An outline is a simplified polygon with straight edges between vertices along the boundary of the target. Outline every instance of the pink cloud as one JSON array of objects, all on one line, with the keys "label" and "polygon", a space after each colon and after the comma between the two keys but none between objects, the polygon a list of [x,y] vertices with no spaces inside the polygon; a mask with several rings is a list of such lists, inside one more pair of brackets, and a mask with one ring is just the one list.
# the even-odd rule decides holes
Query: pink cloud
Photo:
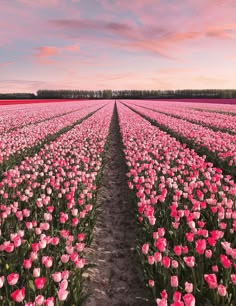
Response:
[{"label": "pink cloud", "polygon": [[76,20],[60,19],[50,21],[50,24],[57,28],[59,36],[62,32],[64,36],[72,39],[78,35],[80,35],[81,39],[86,41],[91,39],[101,45],[109,45],[113,48],[119,48],[131,51],[143,51],[158,55],[163,57],[175,59],[178,56],[175,54],[181,54],[180,51],[184,52],[187,44],[195,42],[204,39],[214,39],[234,39],[234,30],[236,30],[236,23],[216,25],[203,25],[198,27],[192,26],[185,29],[177,30],[179,29],[172,30],[167,27],[162,27],[158,25],[154,26],[131,25],[130,23],[112,22],[97,20]]},{"label": "pink cloud", "polygon": [[59,54],[59,49],[55,47],[51,46],[44,46],[36,48],[37,53],[35,54],[34,54],[33,58],[36,59],[37,62],[41,64],[48,65],[52,65],[56,63],[55,59],[54,57]]},{"label": "pink cloud", "polygon": [[37,52],[36,56],[35,54],[34,56],[39,63],[48,64],[52,64],[56,63],[55,57],[59,55],[63,55],[66,52],[76,52],[80,51],[80,46],[76,44],[72,45],[69,45],[60,47],[50,46],[43,46],[36,48]]},{"label": "pink cloud", "polygon": [[125,13],[130,12],[146,27],[153,26],[167,29],[171,32],[176,32],[176,28],[177,29],[182,29],[177,32],[190,33],[200,32],[198,36],[209,36],[207,37],[222,39],[236,37],[230,32],[235,30],[235,26],[232,30],[229,26],[231,22],[234,23],[236,11],[235,0],[185,0],[163,1],[149,0],[145,1],[129,0],[131,1],[109,0],[101,0],[102,5],[108,12],[116,14],[118,12]]},{"label": "pink cloud", "polygon": [[209,36],[224,39],[232,39],[236,38],[236,32],[235,34],[236,28],[236,23],[232,23],[228,24],[227,23],[225,24],[217,25],[206,28],[206,35]]},{"label": "pink cloud", "polygon": [[16,1],[20,4],[27,5],[33,6],[31,5],[37,6],[48,7],[52,6],[56,6],[60,4],[60,1],[58,0],[36,0],[38,1],[32,0],[18,0]]},{"label": "pink cloud", "polygon": [[0,86],[0,92],[3,93],[22,92],[36,92],[38,88],[43,88],[46,86],[48,86],[48,82],[41,81],[35,80],[23,80],[14,79],[10,80],[5,80],[1,81]]},{"label": "pink cloud", "polygon": [[[116,49],[119,48],[132,50],[149,51],[147,52],[158,54],[165,57],[171,57],[168,54],[168,50],[164,50],[164,48],[162,48],[161,39],[168,35],[168,31],[167,33],[166,30],[159,27],[137,27],[127,24],[116,22],[110,22],[95,20],[52,20],[50,23],[55,26],[58,30],[59,36],[63,31],[63,35],[71,39],[79,34],[83,40],[91,40],[99,43],[103,45],[106,44],[111,46]],[[83,36],[83,31],[87,33]]]},{"label": "pink cloud", "polygon": [[78,45],[68,45],[70,46],[66,46],[64,49],[67,51],[72,52],[76,52],[80,51],[80,46]]},{"label": "pink cloud", "polygon": [[20,38],[22,45],[26,42],[30,42],[36,44],[40,41],[54,41],[52,30],[48,25],[47,20],[51,15],[60,17],[65,16],[75,17],[77,18],[81,15],[75,2],[74,4],[72,0],[14,0],[10,1],[0,1],[1,18],[0,25],[0,45],[12,47],[16,43],[20,45],[19,40]]},{"label": "pink cloud", "polygon": [[228,80],[222,78],[210,77],[204,76],[200,76],[194,79],[196,80],[196,81],[200,83],[204,83],[211,87],[217,85],[217,86],[221,85],[223,87],[222,85],[228,83]]},{"label": "pink cloud", "polygon": [[6,61],[4,62],[0,62],[0,67],[3,67],[8,66],[14,63],[13,61]]},{"label": "pink cloud", "polygon": [[132,0],[128,1],[114,0],[113,1],[107,0],[98,0],[99,2],[105,9],[110,10],[116,10],[118,9],[126,11],[130,9],[134,10],[146,8],[152,6],[160,5],[159,4],[160,0]]},{"label": "pink cloud", "polygon": [[[33,75],[47,78],[48,82],[47,88],[51,86],[55,88],[61,87],[75,88],[79,85],[74,81],[79,79],[81,88],[108,86],[116,87],[153,88],[161,87],[168,88],[208,86],[215,83],[217,87],[235,87],[235,58],[234,53],[236,42],[236,24],[235,19],[236,11],[235,0],[132,0],[126,1],[118,0],[13,0],[1,2],[0,42],[3,52],[3,58],[10,63],[0,63],[0,69],[5,71],[0,76],[1,80],[13,78],[34,79]],[[16,82],[15,86],[29,88],[35,86],[46,87],[46,83],[24,83]],[[187,67],[193,71],[176,70],[169,68],[177,66]],[[170,71],[159,71],[158,67],[168,67]],[[22,69],[22,62],[27,64],[28,69]],[[104,71],[104,76],[97,74],[99,70]],[[140,72],[129,76],[130,71]],[[74,71],[73,78],[70,71]],[[56,80],[55,84],[49,80]],[[12,88],[15,83],[9,84]],[[229,80],[226,84],[223,80]],[[169,59],[175,60],[170,63]],[[14,63],[10,64],[13,59]]]},{"label": "pink cloud", "polygon": [[45,46],[37,48],[38,52],[37,57],[39,58],[43,58],[53,56],[58,54],[58,49],[56,47],[48,46]]}]

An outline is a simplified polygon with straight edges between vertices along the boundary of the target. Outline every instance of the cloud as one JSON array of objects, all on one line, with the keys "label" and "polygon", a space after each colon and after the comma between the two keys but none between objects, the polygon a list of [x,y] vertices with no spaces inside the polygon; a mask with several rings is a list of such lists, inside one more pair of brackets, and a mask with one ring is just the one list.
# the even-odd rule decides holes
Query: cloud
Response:
[{"label": "cloud", "polygon": [[227,84],[228,82],[227,80],[219,77],[218,78],[216,77],[200,76],[194,79],[196,80],[196,81],[203,84],[207,83],[208,84],[211,86],[214,85],[212,86],[216,85]]},{"label": "cloud", "polygon": [[50,23],[56,27],[60,36],[62,32],[63,35],[71,39],[80,35],[80,39],[91,40],[99,43],[103,45],[109,45],[114,48],[121,48],[125,50],[132,50],[147,51],[153,54],[157,54],[161,56],[168,57],[167,50],[163,51],[160,39],[169,34],[164,29],[157,27],[135,27],[131,25],[117,22],[109,22],[97,20],[71,20],[63,19],[65,20],[58,19],[60,20],[51,20]]},{"label": "cloud", "polygon": [[152,13],[153,13],[157,11],[161,4],[161,0],[131,0],[127,1],[115,0],[112,1],[108,0],[97,0],[97,2],[101,5],[104,10],[114,14],[121,13],[123,14],[129,12],[137,16],[140,20],[143,18],[139,18],[144,15],[149,14],[149,17],[153,18]]},{"label": "cloud", "polygon": [[0,83],[0,92],[3,93],[22,92],[36,92],[39,88],[43,88],[46,86],[48,86],[48,82],[41,81],[37,80],[26,80],[12,79],[8,79],[6,80],[2,80]]},{"label": "cloud", "polygon": [[114,81],[116,82],[118,80],[130,79],[135,77],[135,74],[130,72],[128,74],[128,72],[126,73],[115,73],[117,74],[112,73],[108,75],[103,75],[105,74],[101,75],[101,74],[96,77],[98,77],[100,81],[107,81],[111,82]]},{"label": "cloud", "polygon": [[57,55],[61,52],[62,53],[63,51],[72,52],[76,52],[80,51],[80,47],[78,44],[74,44],[72,45],[68,45],[59,47],[51,46],[44,46],[36,48],[37,52],[36,57],[41,58],[45,58],[52,57]]},{"label": "cloud", "polygon": [[80,47],[78,44],[74,44],[72,45],[68,45],[59,47],[51,46],[43,46],[35,48],[35,50],[38,52],[33,56],[39,63],[46,64],[53,64],[57,63],[57,60],[59,55],[63,55],[66,53],[76,53],[80,51]]},{"label": "cloud", "polygon": [[228,23],[220,25],[215,26],[211,26],[208,28],[206,28],[206,36],[215,38],[224,39],[232,39],[236,38],[236,32],[235,34],[236,28],[236,23],[226,24]]},{"label": "cloud", "polygon": [[13,61],[6,61],[4,62],[0,62],[0,68],[3,67],[8,66],[14,63]]},{"label": "cloud", "polygon": [[68,45],[70,46],[66,46],[64,49],[67,51],[72,52],[76,52],[80,51],[80,46],[78,45]]},{"label": "cloud", "polygon": [[81,40],[89,41],[93,41],[101,45],[108,45],[112,48],[117,48],[137,52],[147,52],[154,55],[158,55],[165,58],[174,59],[178,58],[181,50],[184,51],[186,45],[203,39],[215,39],[233,39],[236,28],[236,23],[217,25],[207,25],[201,26],[196,29],[193,26],[186,29],[172,29],[158,25],[145,26],[141,25],[134,25],[130,23],[112,22],[99,20],[77,19],[55,19],[48,22],[55,27],[58,34],[63,33],[64,37],[71,39],[79,36]]},{"label": "cloud", "polygon": [[[104,84],[120,87],[127,86],[154,88],[161,86],[166,87],[175,87],[208,86],[208,82],[219,87],[224,86],[235,87],[235,58],[234,54],[236,39],[236,24],[235,19],[236,11],[235,0],[81,0],[21,0],[1,1],[0,43],[3,47],[0,51],[0,69],[5,72],[0,75],[1,80],[21,77],[26,81],[24,86],[31,86],[27,79],[37,79],[41,75],[46,76],[49,85],[56,88],[65,85],[69,88],[77,87],[77,83],[84,88],[92,86],[97,87]],[[175,66],[188,68],[193,71],[173,71]],[[227,84],[210,77],[220,76],[224,80],[229,80]],[[171,67],[169,73],[158,70]],[[69,69],[75,70],[75,76],[69,73]],[[104,72],[104,79],[98,75],[100,71]],[[135,71],[134,75],[126,76],[130,71]],[[18,81],[15,86],[24,87]],[[58,80],[57,85],[51,82]],[[65,77],[65,83],[60,81]],[[22,68],[25,63],[27,69]],[[43,83],[41,87],[47,87]]]},{"label": "cloud", "polygon": [[117,22],[109,22],[97,20],[79,19],[55,19],[49,21],[50,24],[55,26],[63,30],[68,34],[71,33],[71,35],[80,33],[80,31],[89,31],[95,34],[95,36],[97,32],[103,33],[105,32],[107,33],[111,33],[119,35],[132,35],[132,31],[133,29],[129,25]]},{"label": "cloud", "polygon": [[32,58],[36,59],[37,62],[41,64],[52,65],[56,63],[55,56],[57,56],[59,54],[59,50],[57,47],[49,46],[41,46],[43,47],[38,47],[34,49],[38,52],[32,56],[34,57]]},{"label": "cloud", "polygon": [[38,1],[32,0],[17,0],[15,1],[19,3],[20,4],[25,5],[29,6],[27,5],[33,6],[31,5],[42,7],[49,7],[58,6],[60,4],[60,0],[36,0]]},{"label": "cloud", "polygon": [[37,57],[40,58],[45,58],[59,54],[58,53],[58,49],[56,47],[48,46],[45,46],[36,48],[38,51]]}]

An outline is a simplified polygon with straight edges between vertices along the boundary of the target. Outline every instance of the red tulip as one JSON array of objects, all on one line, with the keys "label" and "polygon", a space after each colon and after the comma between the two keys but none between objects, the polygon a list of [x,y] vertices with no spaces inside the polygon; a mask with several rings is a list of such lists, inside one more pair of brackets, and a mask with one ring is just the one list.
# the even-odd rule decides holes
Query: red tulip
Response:
[{"label": "red tulip", "polygon": [[43,289],[45,285],[46,281],[46,278],[36,278],[34,281],[35,287],[38,289]]}]

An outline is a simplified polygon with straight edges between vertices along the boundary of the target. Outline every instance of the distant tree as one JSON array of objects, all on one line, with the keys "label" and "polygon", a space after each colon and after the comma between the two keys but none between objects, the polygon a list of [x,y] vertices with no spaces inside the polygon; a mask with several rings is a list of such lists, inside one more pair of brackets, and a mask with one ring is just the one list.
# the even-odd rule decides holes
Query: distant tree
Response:
[{"label": "distant tree", "polygon": [[7,93],[3,94],[5,93],[0,93],[0,99],[7,99],[5,100],[12,99],[20,99],[18,100],[24,99],[22,100],[27,99],[34,99],[36,97],[35,94],[31,93]]}]

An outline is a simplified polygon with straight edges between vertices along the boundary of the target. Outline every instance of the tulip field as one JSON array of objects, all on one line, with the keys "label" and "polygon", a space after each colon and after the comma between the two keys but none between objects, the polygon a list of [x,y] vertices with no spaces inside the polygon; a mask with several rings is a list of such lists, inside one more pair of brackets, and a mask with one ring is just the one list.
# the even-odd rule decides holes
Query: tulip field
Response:
[{"label": "tulip field", "polygon": [[52,306],[57,305],[75,306],[85,304],[87,296],[86,275],[96,262],[92,262],[87,251],[94,238],[99,239],[94,230],[97,222],[97,197],[103,182],[103,173],[112,137],[111,123],[117,122],[122,141],[119,149],[126,167],[125,182],[129,189],[129,203],[127,208],[134,218],[128,222],[136,222],[137,234],[135,245],[139,260],[139,269],[144,281],[144,287],[151,297],[147,305],[140,301],[122,305],[195,306],[236,305],[236,111],[236,106],[182,102],[134,100],[90,100],[83,101],[4,105],[0,106],[0,305]]}]

